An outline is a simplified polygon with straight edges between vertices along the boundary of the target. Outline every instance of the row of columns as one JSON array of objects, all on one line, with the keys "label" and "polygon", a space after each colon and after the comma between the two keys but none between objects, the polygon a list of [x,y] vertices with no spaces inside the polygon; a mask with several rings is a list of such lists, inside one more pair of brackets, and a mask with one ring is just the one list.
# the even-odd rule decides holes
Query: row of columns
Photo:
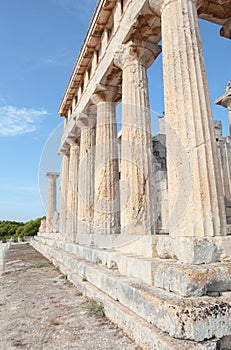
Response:
[{"label": "row of columns", "polygon": [[[161,50],[159,46],[143,42],[141,43],[132,41],[122,47],[115,58],[115,64],[123,70],[122,101],[123,108],[122,127],[122,134],[121,179],[119,179],[119,164],[116,113],[116,102],[120,99],[121,93],[118,88],[102,86],[98,87],[97,92],[92,96],[91,101],[95,106],[96,124],[89,122],[89,111],[85,112],[85,122],[78,120],[79,128],[81,133],[80,137],[72,140],[70,146],[70,154],[64,154],[61,193],[61,203],[60,230],[67,234],[70,239],[75,240],[76,233],[95,233],[112,234],[116,233],[133,234],[146,234],[154,232],[154,213],[151,194],[152,154],[149,96],[148,92],[147,69]],[[67,171],[69,157],[69,171]]]},{"label": "row of columns", "polygon": [[[123,45],[116,55],[114,62],[122,71],[122,137],[120,190],[119,185],[118,154],[115,103],[118,99],[118,89],[101,87],[92,97],[91,101],[96,106],[95,115],[96,124],[85,122],[80,126],[81,135],[70,143],[70,151],[63,158],[61,197],[60,231],[74,241],[77,233],[97,233],[148,234],[155,233],[155,209],[154,202],[155,194],[151,192],[152,154],[147,69],[160,52],[160,47],[152,43],[133,41]],[[169,233],[173,238],[185,236],[196,237],[212,237],[226,234],[226,218],[224,197],[215,141],[212,116],[199,29],[196,5],[194,0],[164,0],[161,9],[166,131],[169,208]],[[90,119],[88,113],[86,120]]]}]

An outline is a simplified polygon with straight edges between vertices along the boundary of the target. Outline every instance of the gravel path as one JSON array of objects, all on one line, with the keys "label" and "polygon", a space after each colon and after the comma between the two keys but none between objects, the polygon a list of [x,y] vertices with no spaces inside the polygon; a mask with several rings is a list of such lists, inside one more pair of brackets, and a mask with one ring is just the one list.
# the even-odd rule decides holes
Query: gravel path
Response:
[{"label": "gravel path", "polygon": [[0,350],[20,349],[41,350],[70,350],[74,349],[89,350],[136,350],[140,349],[116,326],[104,317],[89,316],[89,300],[80,293],[53,265],[32,247],[27,244],[13,244],[8,251],[6,257],[5,272],[0,278]]}]

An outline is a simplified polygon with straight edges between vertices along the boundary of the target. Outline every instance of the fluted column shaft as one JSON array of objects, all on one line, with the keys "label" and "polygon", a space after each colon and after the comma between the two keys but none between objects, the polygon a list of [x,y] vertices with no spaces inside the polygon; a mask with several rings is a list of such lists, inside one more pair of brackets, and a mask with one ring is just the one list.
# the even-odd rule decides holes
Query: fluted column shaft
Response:
[{"label": "fluted column shaft", "polygon": [[221,180],[219,171],[209,94],[202,49],[196,6],[194,0],[163,0],[162,5],[162,41],[165,101],[166,133],[168,155],[167,159],[169,198],[169,229],[171,237],[183,236],[206,237],[226,234],[225,208]]},{"label": "fluted column shaft", "polygon": [[230,104],[228,107],[228,114],[229,128],[229,135],[231,139],[231,101]]},{"label": "fluted column shaft", "polygon": [[62,178],[61,182],[60,201],[60,232],[64,235],[66,234],[66,230],[67,212],[67,200],[68,188],[69,168],[69,163],[70,155],[68,154],[64,154],[62,160]]},{"label": "fluted column shaft", "polygon": [[80,148],[79,180],[78,185],[78,234],[88,234],[93,233],[94,204],[94,163],[95,159],[94,155],[95,151],[95,125],[87,121],[86,125],[82,125],[81,129]]},{"label": "fluted column shaft", "polygon": [[56,181],[59,175],[59,173],[55,173],[49,172],[45,174],[48,179],[48,186],[47,201],[46,220],[46,231],[49,232],[53,232],[53,222],[54,216],[56,212]]},{"label": "fluted column shaft", "polygon": [[69,171],[68,182],[67,205],[67,222],[66,226],[67,236],[68,239],[74,241],[76,240],[77,229],[78,211],[78,179],[79,157],[79,145],[77,141],[73,141],[70,146],[70,152]]},{"label": "fluted column shaft", "polygon": [[229,141],[228,143],[226,138],[222,138],[219,142],[220,159],[221,163],[222,174],[223,180],[223,184],[225,200],[226,210],[227,221],[230,225],[231,221],[231,165],[229,157],[231,150],[230,142]]},{"label": "fluted column shaft", "polygon": [[102,234],[112,234],[120,232],[119,191],[119,180],[118,157],[118,146],[117,131],[116,114],[114,98],[115,92],[106,91],[93,95],[92,100],[97,106],[96,138],[95,169],[95,187],[94,210],[94,226],[95,232]]},{"label": "fluted column shaft", "polygon": [[153,195],[151,194],[152,168],[152,152],[150,111],[147,72],[147,68],[159,53],[161,49],[156,45],[143,42],[130,42],[123,46],[120,52],[118,52],[115,58],[115,64],[121,68],[123,73],[122,78],[122,128],[121,151],[121,232],[124,234],[147,234],[154,233],[154,220]]}]

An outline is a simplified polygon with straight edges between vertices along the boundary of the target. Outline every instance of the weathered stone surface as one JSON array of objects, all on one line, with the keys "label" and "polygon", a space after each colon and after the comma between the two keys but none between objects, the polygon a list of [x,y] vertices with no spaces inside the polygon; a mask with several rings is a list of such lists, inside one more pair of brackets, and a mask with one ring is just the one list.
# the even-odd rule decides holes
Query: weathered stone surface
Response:
[{"label": "weathered stone surface", "polygon": [[231,328],[230,315],[231,311],[230,304],[230,295],[222,299],[209,297],[186,299],[181,299],[168,292],[159,289],[151,288],[144,284],[140,284],[135,280],[126,278],[115,271],[103,268],[97,264],[92,264],[76,257],[76,255],[70,253],[66,254],[61,249],[53,248],[47,245],[42,245],[36,240],[33,245],[44,252],[55,264],[86,278],[91,284],[138,315],[167,333],[171,336],[183,339],[194,340],[198,342],[215,337],[220,338],[230,334]]},{"label": "weathered stone surface", "polygon": [[117,134],[116,111],[116,107],[115,100],[118,95],[117,91],[110,90],[106,87],[101,87],[100,91],[93,95],[92,101],[97,105],[96,143],[95,158],[95,186],[94,209],[94,227],[95,233],[107,234],[120,233],[120,205],[119,186],[118,141]]},{"label": "weathered stone surface", "polygon": [[154,196],[155,220],[156,233],[168,233],[168,220],[169,216],[168,203],[168,185],[167,180],[166,147],[166,137],[162,129],[156,136],[152,138],[153,152],[153,185],[154,189],[153,189],[152,193],[156,195]]},{"label": "weathered stone surface", "polygon": [[179,237],[177,240],[166,235],[158,237],[157,248],[157,252],[159,257],[164,258],[175,258],[184,263],[193,264],[201,264],[214,262],[219,260],[220,255],[217,246],[212,238],[207,238],[185,237]]},{"label": "weathered stone surface", "polygon": [[182,264],[170,262],[161,262],[158,266],[154,273],[154,284],[155,286],[178,294],[184,297],[190,297],[194,296],[197,297],[205,295],[211,295],[211,293],[217,293],[213,295],[222,296],[221,292],[229,290],[231,292],[231,268],[229,263],[218,264],[220,263],[212,264],[198,265]]},{"label": "weathered stone surface", "polygon": [[95,119],[95,112],[91,111],[85,115],[85,122],[79,123],[81,125],[80,148],[79,163],[78,186],[78,234],[88,234],[92,233],[93,228],[94,212],[94,187],[95,165],[95,144],[96,140]]},{"label": "weathered stone surface", "polygon": [[149,43],[132,41],[127,44],[123,45],[114,58],[114,63],[121,68],[123,73],[122,100],[122,126],[121,149],[121,234],[149,234],[155,231],[154,222],[154,215],[152,187],[151,184],[152,154],[150,108],[149,103],[147,75],[146,70],[161,51],[159,46]]},{"label": "weathered stone surface", "polygon": [[[169,175],[168,180],[169,216],[169,232],[172,237],[177,238],[181,236],[209,237],[226,234],[226,222],[225,205],[222,190],[222,184],[219,169],[212,119],[207,80],[204,63],[195,1],[175,1],[164,1],[162,9],[162,30],[163,62],[165,101],[166,140],[168,153],[167,164]],[[177,54],[182,51],[182,55]]]}]

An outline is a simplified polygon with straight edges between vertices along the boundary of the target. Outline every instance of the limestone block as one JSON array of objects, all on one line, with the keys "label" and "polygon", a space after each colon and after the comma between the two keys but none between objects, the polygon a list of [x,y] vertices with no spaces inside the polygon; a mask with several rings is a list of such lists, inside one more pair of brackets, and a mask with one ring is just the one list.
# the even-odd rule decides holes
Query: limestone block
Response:
[{"label": "limestone block", "polygon": [[155,286],[178,294],[184,297],[191,297],[193,296],[197,297],[205,295],[220,295],[221,292],[231,290],[231,267],[229,263],[224,264],[218,263],[217,264],[197,265],[182,264],[171,262],[165,262],[158,265],[154,273],[154,284]]},{"label": "limestone block", "polygon": [[79,259],[74,255],[69,254],[56,248],[45,246],[46,254],[49,254],[51,259],[55,260],[57,266],[64,266],[74,273],[87,278],[87,281],[103,292],[107,295],[126,307],[140,317],[141,317],[151,324],[156,326],[163,331],[167,332],[170,336],[182,339],[190,339],[199,342],[206,339],[221,338],[231,334],[230,316],[231,310],[228,296],[222,300],[216,299],[210,297],[186,299],[181,299],[177,297],[172,293],[149,287],[143,283],[139,283],[136,279],[128,278],[120,275],[117,271],[113,271],[104,268],[99,265],[90,263],[83,259]]},{"label": "limestone block", "polygon": [[204,238],[181,237],[180,239],[174,241],[174,249],[176,257],[179,261],[184,262],[191,264],[200,264],[209,263],[217,261],[218,257],[218,253],[217,248],[215,244],[212,239]]},{"label": "limestone block", "polygon": [[157,250],[158,256],[165,259],[168,258],[175,258],[181,262],[191,264],[202,264],[214,262],[218,261],[219,257],[219,252],[217,247],[213,239],[206,238],[184,237],[180,237],[177,239],[172,239],[168,235],[158,237]]},{"label": "limestone block", "polygon": [[156,245],[157,253],[160,258],[167,259],[175,258],[174,252],[173,250],[172,241],[169,237],[169,235],[165,235],[158,237],[157,246]]}]

